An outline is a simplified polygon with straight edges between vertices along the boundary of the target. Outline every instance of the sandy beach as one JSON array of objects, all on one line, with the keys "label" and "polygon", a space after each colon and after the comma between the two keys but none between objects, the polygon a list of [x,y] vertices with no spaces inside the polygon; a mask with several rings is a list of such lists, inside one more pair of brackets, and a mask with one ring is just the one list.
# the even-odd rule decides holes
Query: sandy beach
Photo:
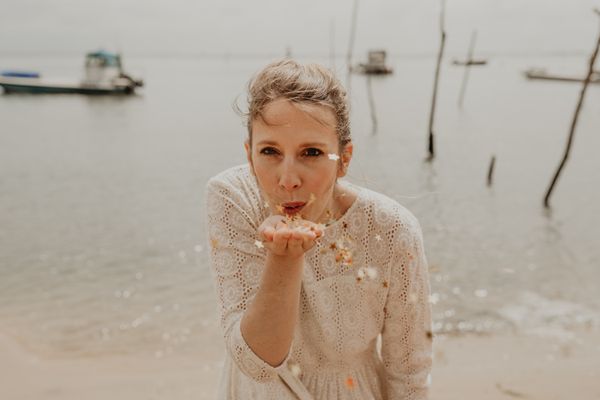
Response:
[{"label": "sandy beach", "polygon": [[[583,332],[575,334],[568,340],[551,337],[502,335],[490,336],[437,337],[435,344],[435,362],[431,400],[483,399],[489,400],[514,399],[546,400],[571,399],[600,399],[600,334]],[[206,361],[218,361],[222,350],[217,346],[208,354],[196,357],[192,355],[167,357],[162,359],[127,356],[86,359],[47,359],[34,355],[10,337],[0,337],[0,398],[14,400],[60,399],[64,400],[95,399],[129,400],[146,399],[213,399],[220,372],[206,366]]]}]

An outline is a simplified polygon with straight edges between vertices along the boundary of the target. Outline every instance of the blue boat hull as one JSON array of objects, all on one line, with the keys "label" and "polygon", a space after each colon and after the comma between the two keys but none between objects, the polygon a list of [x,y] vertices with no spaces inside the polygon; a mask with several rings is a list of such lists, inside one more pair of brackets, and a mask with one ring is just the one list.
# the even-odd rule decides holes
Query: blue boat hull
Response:
[{"label": "blue boat hull", "polygon": [[42,94],[75,94],[98,95],[123,95],[132,94],[135,90],[131,87],[118,87],[107,89],[87,87],[67,87],[49,86],[31,85],[7,83],[0,83],[6,94],[15,93]]}]

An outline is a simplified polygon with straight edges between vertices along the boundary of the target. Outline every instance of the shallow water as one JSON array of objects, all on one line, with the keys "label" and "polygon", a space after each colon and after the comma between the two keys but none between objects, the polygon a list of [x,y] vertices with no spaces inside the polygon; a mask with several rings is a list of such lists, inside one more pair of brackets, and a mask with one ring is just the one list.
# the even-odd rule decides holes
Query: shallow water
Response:
[{"label": "shallow water", "polygon": [[[218,336],[213,289],[208,269],[204,225],[203,188],[208,178],[226,167],[244,162],[244,127],[230,107],[253,72],[290,46],[297,58],[329,64],[328,31],[332,15],[336,17],[336,68],[342,71],[350,10],[342,1],[323,4],[313,1],[291,10],[273,1],[259,4],[274,17],[259,25],[261,7],[246,9],[245,3],[193,3],[181,0],[171,7],[153,1],[140,10],[133,1],[79,5],[59,1],[49,21],[24,13],[33,4],[41,14],[45,3],[7,1],[14,17],[0,16],[0,35],[14,39],[0,43],[0,68],[39,69],[49,76],[79,74],[82,54],[104,40],[123,43],[126,68],[143,76],[148,86],[132,98],[0,95],[0,330],[20,338],[28,347],[48,354],[72,356],[140,352],[158,356],[202,350]],[[368,47],[389,47],[395,75],[371,80],[380,129],[372,136],[365,77],[352,76],[352,118],[355,152],[349,179],[393,197],[414,212],[423,227],[431,273],[436,332],[497,331],[560,335],[585,325],[596,330],[600,324],[598,227],[600,223],[598,137],[600,88],[591,86],[580,118],[572,155],[553,195],[551,216],[541,206],[544,193],[562,153],[579,90],[579,85],[525,81],[520,71],[532,66],[546,66],[558,72],[583,74],[597,26],[590,12],[593,2],[515,2],[457,2],[448,11],[448,55],[443,66],[436,123],[437,157],[433,164],[424,163],[430,95],[438,40],[435,1],[413,1],[396,4],[380,1],[360,9],[355,58],[362,57]],[[451,57],[465,53],[473,25],[479,25],[479,49],[490,58],[490,66],[472,69],[463,110],[456,106],[463,70],[449,66]],[[487,165],[493,153],[497,158],[494,187],[486,188]],[[118,18],[107,23],[110,10],[119,10]],[[163,29],[151,25],[159,14]],[[320,29],[300,30],[309,22]],[[41,34],[49,24],[52,34]],[[290,30],[290,15],[297,26]]]}]

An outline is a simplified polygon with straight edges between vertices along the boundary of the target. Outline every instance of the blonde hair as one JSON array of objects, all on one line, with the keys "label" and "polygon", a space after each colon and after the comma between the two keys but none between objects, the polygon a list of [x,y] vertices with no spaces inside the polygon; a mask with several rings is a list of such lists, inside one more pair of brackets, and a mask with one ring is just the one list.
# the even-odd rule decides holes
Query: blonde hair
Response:
[{"label": "blonde hair", "polygon": [[332,110],[336,118],[336,131],[340,148],[351,141],[349,121],[349,109],[347,101],[347,94],[341,83],[329,69],[314,63],[303,65],[293,60],[287,58],[270,63],[257,73],[250,81],[248,85],[248,112],[237,111],[245,118],[250,144],[252,139],[252,121],[258,118],[263,118],[263,111],[270,102],[283,97],[294,103],[300,104],[305,103],[325,106]]}]

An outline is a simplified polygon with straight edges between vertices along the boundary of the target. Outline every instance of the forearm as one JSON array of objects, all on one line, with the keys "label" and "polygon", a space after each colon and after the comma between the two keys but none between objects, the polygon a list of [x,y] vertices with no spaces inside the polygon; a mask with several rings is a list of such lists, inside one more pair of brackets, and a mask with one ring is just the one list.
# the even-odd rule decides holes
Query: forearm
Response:
[{"label": "forearm", "polygon": [[294,331],[298,318],[300,293],[304,256],[293,259],[272,255],[270,252],[265,261],[265,266],[260,287],[251,303],[244,314],[241,323],[241,331],[245,341],[255,354],[272,366],[277,366],[284,360],[288,353],[293,339]]}]

